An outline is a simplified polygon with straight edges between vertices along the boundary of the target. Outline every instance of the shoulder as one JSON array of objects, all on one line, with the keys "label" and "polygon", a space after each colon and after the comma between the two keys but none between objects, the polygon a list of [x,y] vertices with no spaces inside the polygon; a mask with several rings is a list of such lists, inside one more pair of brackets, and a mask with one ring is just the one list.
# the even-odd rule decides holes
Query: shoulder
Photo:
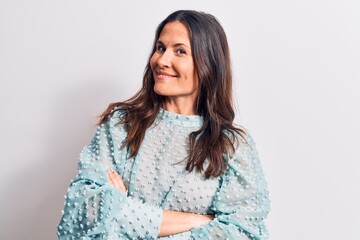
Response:
[{"label": "shoulder", "polygon": [[229,167],[236,168],[234,169],[249,168],[256,168],[260,165],[258,152],[257,149],[253,136],[250,130],[246,128],[242,127],[241,128],[241,133],[237,133],[236,136],[236,140],[234,145],[235,149],[234,153],[230,156],[229,163]]},{"label": "shoulder", "polygon": [[124,116],[125,112],[125,110],[119,107],[114,107],[110,109],[109,108],[108,114],[107,112],[105,116],[99,116],[103,119],[99,125],[100,128],[110,128],[120,124],[120,123]]},{"label": "shoulder", "polygon": [[109,122],[110,126],[114,126],[119,124],[123,118],[125,114],[125,110],[121,108],[117,107],[115,108],[114,108],[111,112],[109,116]]},{"label": "shoulder", "polygon": [[104,120],[98,125],[97,130],[97,135],[99,135],[114,138],[119,138],[123,139],[126,134],[125,127],[123,123],[122,124],[122,120],[124,116],[125,110],[122,109],[118,107],[116,107],[112,109],[111,110]]},{"label": "shoulder", "polygon": [[235,154],[237,152],[241,152],[245,150],[248,150],[249,147],[255,147],[255,142],[252,136],[252,135],[251,131],[243,126],[239,125],[234,126],[236,127],[237,131],[233,130],[224,130],[224,132],[227,136],[229,138],[232,140],[233,140],[235,150]]},{"label": "shoulder", "polygon": [[236,151],[240,151],[247,150],[251,149],[256,148],[255,143],[252,132],[248,129],[244,127],[239,128],[242,130],[241,135],[239,134],[236,135],[236,140],[237,140],[235,145]]}]

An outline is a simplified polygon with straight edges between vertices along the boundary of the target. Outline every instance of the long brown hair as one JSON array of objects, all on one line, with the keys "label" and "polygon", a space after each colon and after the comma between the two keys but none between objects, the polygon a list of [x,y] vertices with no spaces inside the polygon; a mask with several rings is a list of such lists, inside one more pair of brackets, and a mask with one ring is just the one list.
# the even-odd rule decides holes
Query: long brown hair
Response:
[{"label": "long brown hair", "polygon": [[[205,177],[217,177],[223,174],[227,168],[229,155],[235,151],[235,144],[239,137],[244,138],[245,131],[234,126],[233,122],[235,115],[233,107],[232,90],[232,75],[229,50],[225,33],[222,27],[215,17],[206,13],[189,10],[181,10],[173,13],[160,23],[156,30],[154,44],[144,74],[142,88],[131,98],[123,102],[112,103],[100,117],[100,125],[108,118],[116,107],[123,110],[120,123],[124,125],[127,132],[127,136],[122,147],[127,147],[130,151],[130,157],[134,157],[138,152],[145,135],[145,131],[151,126],[160,110],[165,97],[157,94],[153,91],[154,83],[153,74],[150,65],[150,59],[156,48],[156,43],[164,26],[170,22],[179,21],[185,25],[189,31],[194,62],[198,75],[200,88],[196,106],[197,114],[203,117],[203,126],[197,131],[192,132],[189,136],[189,154],[187,161],[186,170],[192,172],[194,168],[198,171],[205,171]],[[204,170],[204,162],[208,158],[208,167]]]}]

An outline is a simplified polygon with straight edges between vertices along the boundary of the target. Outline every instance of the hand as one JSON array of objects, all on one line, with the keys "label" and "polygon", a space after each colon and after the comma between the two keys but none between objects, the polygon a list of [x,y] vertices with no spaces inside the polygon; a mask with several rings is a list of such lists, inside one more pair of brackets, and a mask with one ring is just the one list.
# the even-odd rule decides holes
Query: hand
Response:
[{"label": "hand", "polygon": [[112,170],[108,170],[108,179],[110,184],[116,188],[122,191],[122,192],[126,192],[127,190],[121,177],[116,171]]},{"label": "hand", "polygon": [[205,215],[199,214],[195,214],[193,215],[194,219],[193,217],[194,220],[193,221],[194,227],[199,227],[203,225],[205,225],[210,222],[214,219],[214,215]]},{"label": "hand", "polygon": [[186,212],[177,211],[169,210],[163,210],[163,216],[162,223],[160,227],[159,237],[171,235],[191,230],[191,229],[203,226],[210,222],[214,219],[214,215],[205,215]]}]

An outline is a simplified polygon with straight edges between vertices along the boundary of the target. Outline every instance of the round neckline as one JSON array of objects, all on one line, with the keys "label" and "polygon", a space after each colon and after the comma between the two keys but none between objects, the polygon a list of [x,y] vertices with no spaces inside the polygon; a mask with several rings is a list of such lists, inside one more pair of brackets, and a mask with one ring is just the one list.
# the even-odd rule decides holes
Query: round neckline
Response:
[{"label": "round neckline", "polygon": [[165,122],[172,125],[187,126],[195,126],[199,127],[203,124],[203,120],[202,116],[198,115],[187,115],[179,114],[174,112],[170,112],[162,108],[160,108],[160,110],[158,114],[157,115],[157,119],[163,122]]}]

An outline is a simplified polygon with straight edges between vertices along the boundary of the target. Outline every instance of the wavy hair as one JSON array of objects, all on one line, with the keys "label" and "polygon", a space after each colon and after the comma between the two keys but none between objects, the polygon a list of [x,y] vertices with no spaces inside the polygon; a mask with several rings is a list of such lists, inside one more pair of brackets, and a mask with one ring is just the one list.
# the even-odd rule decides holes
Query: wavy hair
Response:
[{"label": "wavy hair", "polygon": [[[197,97],[196,111],[203,119],[203,124],[199,130],[192,132],[189,136],[189,154],[187,158],[186,170],[190,172],[194,170],[204,172],[205,178],[221,176],[228,168],[229,155],[235,151],[235,144],[239,136],[245,139],[246,131],[233,125],[233,121],[235,117],[232,94],[232,76],[229,49],[225,32],[216,18],[209,14],[192,10],[180,10],[171,14],[159,24],[155,33],[155,38],[150,56],[144,72],[142,88],[134,96],[123,102],[112,103],[100,116],[99,124],[103,123],[112,113],[116,107],[123,110],[119,123],[124,124],[127,136],[122,147],[127,147],[130,151],[129,157],[134,157],[138,152],[145,135],[146,130],[153,124],[166,96],[160,96],[153,91],[154,79],[150,64],[151,57],[156,50],[156,43],[164,26],[170,22],[178,21],[184,24],[189,31],[192,53],[199,80],[199,93]],[[208,166],[204,170],[204,162],[208,158]]]}]

